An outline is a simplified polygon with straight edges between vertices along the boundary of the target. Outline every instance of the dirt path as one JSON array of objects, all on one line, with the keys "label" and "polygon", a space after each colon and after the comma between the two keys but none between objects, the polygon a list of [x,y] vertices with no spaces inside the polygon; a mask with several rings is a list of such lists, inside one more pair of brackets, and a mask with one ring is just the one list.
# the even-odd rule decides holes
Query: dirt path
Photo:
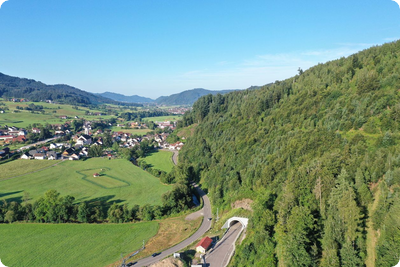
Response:
[{"label": "dirt path", "polygon": [[375,212],[380,196],[380,191],[378,186],[374,197],[374,202],[370,204],[369,209],[369,217],[367,221],[367,238],[366,242],[367,246],[367,257],[365,263],[367,267],[375,267],[376,253],[376,245],[378,240],[377,233],[378,232],[373,229],[373,224],[371,218],[372,214]]},{"label": "dirt path", "polygon": [[26,173],[11,177],[0,180],[0,181],[4,181],[12,179],[23,176],[34,173],[42,171],[53,167],[63,162],[64,162],[64,160],[60,160],[60,161],[54,164],[44,168],[37,170]]}]

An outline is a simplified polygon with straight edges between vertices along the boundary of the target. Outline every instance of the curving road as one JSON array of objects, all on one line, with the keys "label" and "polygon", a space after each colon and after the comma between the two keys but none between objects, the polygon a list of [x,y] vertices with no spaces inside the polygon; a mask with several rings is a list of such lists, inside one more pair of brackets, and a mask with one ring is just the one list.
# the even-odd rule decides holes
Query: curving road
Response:
[{"label": "curving road", "polygon": [[241,223],[237,222],[237,223],[231,226],[221,241],[217,243],[215,247],[206,254],[205,259],[207,266],[212,267],[223,267],[227,266],[235,250],[235,245],[236,241],[243,229]]},{"label": "curving road", "polygon": [[211,205],[208,197],[202,189],[197,186],[199,185],[193,184],[196,190],[203,200],[204,205],[202,210],[204,216],[203,221],[199,229],[191,236],[187,239],[176,245],[166,250],[161,252],[162,253],[155,257],[148,257],[140,260],[133,266],[147,266],[155,263],[170,255],[179,251],[190,245],[198,239],[203,235],[210,229],[211,225],[211,221],[208,220],[212,217],[211,209]]}]

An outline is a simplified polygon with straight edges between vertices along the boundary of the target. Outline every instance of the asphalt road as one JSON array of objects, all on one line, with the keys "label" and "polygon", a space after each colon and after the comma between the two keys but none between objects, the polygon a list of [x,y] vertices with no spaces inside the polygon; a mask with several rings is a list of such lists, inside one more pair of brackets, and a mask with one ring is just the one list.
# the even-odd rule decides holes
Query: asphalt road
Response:
[{"label": "asphalt road", "polygon": [[37,142],[37,143],[27,145],[22,147],[17,150],[20,151],[21,151],[31,148],[31,147],[39,145],[44,144],[53,140],[57,139],[57,137],[52,137],[54,138],[45,139],[47,140]]},{"label": "asphalt road", "polygon": [[242,224],[238,222],[231,226],[221,241],[217,243],[213,249],[207,253],[205,257],[207,266],[212,267],[222,267],[227,266],[234,251],[235,247],[235,243],[242,229]]},{"label": "asphalt road", "polygon": [[211,221],[208,220],[212,215],[211,211],[211,207],[209,199],[202,189],[195,185],[194,186],[197,191],[203,200],[204,205],[202,210],[204,215],[203,221],[199,229],[191,236],[187,239],[176,245],[166,250],[161,252],[162,253],[155,257],[151,256],[140,260],[133,266],[136,267],[143,266],[147,266],[155,263],[167,257],[168,256],[181,250],[193,243],[203,235],[210,229],[211,225]]}]

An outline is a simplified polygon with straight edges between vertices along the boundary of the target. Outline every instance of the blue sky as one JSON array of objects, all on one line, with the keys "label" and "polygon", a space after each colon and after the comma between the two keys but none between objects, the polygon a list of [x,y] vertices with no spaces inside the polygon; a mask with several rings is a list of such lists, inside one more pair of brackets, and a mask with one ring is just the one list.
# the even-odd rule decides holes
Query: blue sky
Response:
[{"label": "blue sky", "polygon": [[194,88],[219,89],[244,89],[254,85],[262,85],[296,75],[298,67],[306,69],[320,62],[324,62],[346,56],[369,47],[400,39],[400,9],[398,4],[390,0],[347,1],[341,0],[334,1],[190,0],[117,0],[113,1],[95,0],[9,0],[0,7],[0,72],[9,75],[34,79],[49,84],[64,83],[91,92],[111,91],[128,95],[139,95],[154,98]]}]

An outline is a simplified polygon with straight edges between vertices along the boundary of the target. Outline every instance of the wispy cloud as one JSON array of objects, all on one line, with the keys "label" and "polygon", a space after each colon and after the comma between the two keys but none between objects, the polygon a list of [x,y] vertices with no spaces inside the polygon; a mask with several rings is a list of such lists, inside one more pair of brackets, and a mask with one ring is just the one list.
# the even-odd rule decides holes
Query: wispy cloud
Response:
[{"label": "wispy cloud", "polygon": [[400,37],[388,37],[390,38],[385,38],[384,41],[390,42],[395,41],[400,39]]},{"label": "wispy cloud", "polygon": [[252,85],[263,85],[278,80],[282,80],[290,77],[296,75],[299,67],[305,70],[319,63],[322,63],[351,55],[374,45],[365,43],[340,43],[329,49],[308,50],[302,51],[295,51],[287,53],[269,54],[256,55],[252,58],[247,59],[240,62],[218,62],[206,69],[200,69],[186,72],[180,75],[177,79],[186,84],[193,84],[193,86],[201,86],[205,88],[212,89],[241,88],[246,88]]}]

